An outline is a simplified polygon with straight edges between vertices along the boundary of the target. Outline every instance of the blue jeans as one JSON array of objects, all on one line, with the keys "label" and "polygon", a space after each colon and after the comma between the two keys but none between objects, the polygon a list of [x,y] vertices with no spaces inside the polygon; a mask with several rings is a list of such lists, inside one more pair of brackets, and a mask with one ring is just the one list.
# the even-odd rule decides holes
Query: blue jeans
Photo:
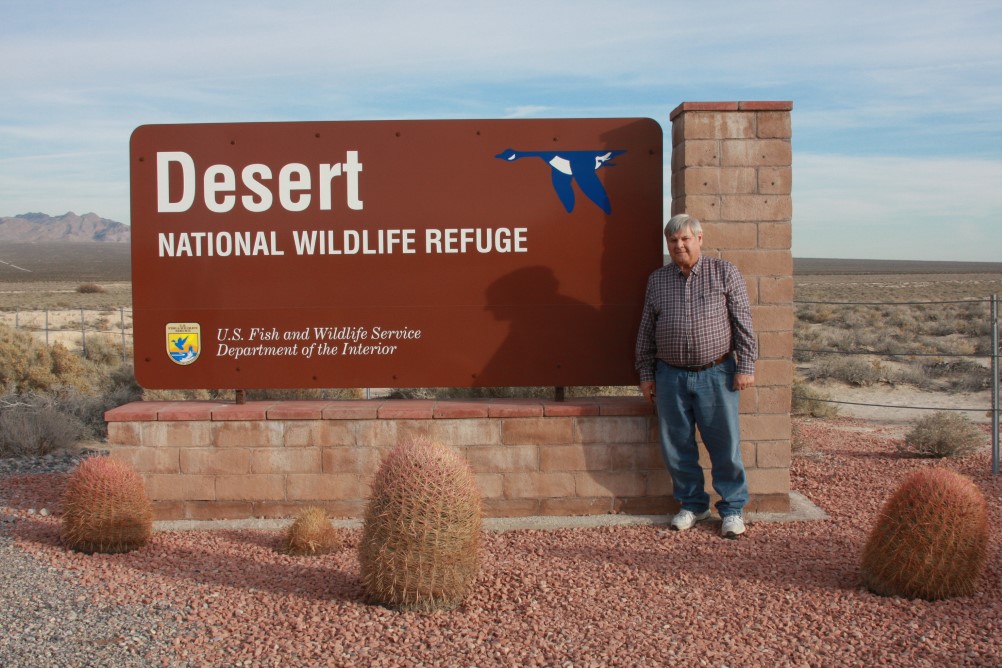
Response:
[{"label": "blue jeans", "polygon": [[709,509],[709,495],[705,492],[704,474],[698,460],[699,454],[695,436],[697,427],[710,458],[713,490],[722,498],[715,505],[721,517],[741,514],[748,501],[747,481],[741,457],[739,423],[739,392],[733,389],[736,362],[732,357],[713,368],[698,372],[689,372],[672,367],[660,360],[656,364],[656,398],[662,455],[673,482],[673,495],[683,509],[698,513]]}]

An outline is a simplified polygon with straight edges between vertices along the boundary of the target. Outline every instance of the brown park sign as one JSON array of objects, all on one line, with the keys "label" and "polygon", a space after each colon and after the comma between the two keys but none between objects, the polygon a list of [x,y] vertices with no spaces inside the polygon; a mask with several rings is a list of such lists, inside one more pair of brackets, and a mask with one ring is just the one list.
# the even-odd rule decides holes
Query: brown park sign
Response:
[{"label": "brown park sign", "polygon": [[136,377],[147,388],[276,388],[625,385],[635,383],[632,356],[646,278],[662,261],[662,129],[653,119],[591,119],[319,122],[139,126],[131,140],[132,251]]}]

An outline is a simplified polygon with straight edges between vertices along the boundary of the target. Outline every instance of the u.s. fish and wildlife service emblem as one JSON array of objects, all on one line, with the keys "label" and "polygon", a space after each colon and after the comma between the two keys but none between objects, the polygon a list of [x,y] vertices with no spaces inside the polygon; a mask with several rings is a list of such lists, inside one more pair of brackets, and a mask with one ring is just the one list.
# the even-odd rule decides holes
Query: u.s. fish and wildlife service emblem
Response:
[{"label": "u.s. fish and wildlife service emblem", "polygon": [[189,365],[198,359],[200,352],[200,323],[167,323],[166,329],[167,352],[172,361],[180,365]]}]

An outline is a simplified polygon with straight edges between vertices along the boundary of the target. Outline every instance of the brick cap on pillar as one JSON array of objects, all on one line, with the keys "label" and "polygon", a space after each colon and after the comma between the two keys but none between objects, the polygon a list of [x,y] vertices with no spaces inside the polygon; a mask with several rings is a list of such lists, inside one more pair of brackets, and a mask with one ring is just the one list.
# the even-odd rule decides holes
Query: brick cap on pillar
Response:
[{"label": "brick cap on pillar", "polygon": [[683,102],[670,113],[669,118],[672,122],[681,113],[689,111],[726,112],[747,111],[791,111],[793,107],[793,101],[733,101],[729,102],[722,101],[718,102]]}]

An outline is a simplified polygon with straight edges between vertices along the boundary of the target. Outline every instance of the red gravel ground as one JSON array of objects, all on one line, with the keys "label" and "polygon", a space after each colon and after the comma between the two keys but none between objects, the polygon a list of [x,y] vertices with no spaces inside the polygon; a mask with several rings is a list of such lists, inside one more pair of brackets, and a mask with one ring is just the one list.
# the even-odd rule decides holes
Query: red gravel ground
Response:
[{"label": "red gravel ground", "polygon": [[[684,534],[649,526],[487,533],[480,579],[465,604],[452,611],[429,614],[397,612],[364,603],[356,555],[359,530],[345,530],[346,548],[324,557],[290,557],[277,553],[278,531],[161,532],[147,548],[125,555],[81,555],[58,546],[58,516],[28,515],[27,508],[56,508],[64,476],[24,476],[4,481],[8,510],[24,519],[13,526],[18,545],[90,589],[95,597],[131,604],[168,603],[183,631],[174,637],[175,665],[556,666],[692,665],[697,666],[1002,666],[1002,572],[997,527],[1002,520],[1002,482],[991,474],[990,453],[983,452],[957,460],[916,460],[896,454],[901,432],[846,418],[802,424],[800,433],[810,452],[793,460],[792,485],[830,515],[826,521],[752,524],[741,541],[720,540],[717,523],[705,523]],[[870,525],[883,502],[907,473],[925,466],[946,466],[971,477],[987,496],[993,528],[989,559],[975,596],[933,603],[875,596],[861,587],[858,562]]]}]

